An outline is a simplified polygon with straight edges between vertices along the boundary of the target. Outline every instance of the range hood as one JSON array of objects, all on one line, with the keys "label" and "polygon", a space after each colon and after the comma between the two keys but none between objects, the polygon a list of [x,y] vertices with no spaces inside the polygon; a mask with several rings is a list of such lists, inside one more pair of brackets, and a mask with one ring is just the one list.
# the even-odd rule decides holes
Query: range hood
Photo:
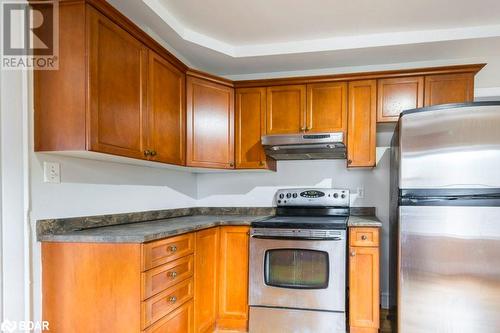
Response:
[{"label": "range hood", "polygon": [[303,160],[326,159],[346,159],[346,148],[343,142],[344,137],[343,132],[334,132],[332,133],[302,134],[272,135],[262,136],[261,141],[265,151],[266,155],[276,160]]}]

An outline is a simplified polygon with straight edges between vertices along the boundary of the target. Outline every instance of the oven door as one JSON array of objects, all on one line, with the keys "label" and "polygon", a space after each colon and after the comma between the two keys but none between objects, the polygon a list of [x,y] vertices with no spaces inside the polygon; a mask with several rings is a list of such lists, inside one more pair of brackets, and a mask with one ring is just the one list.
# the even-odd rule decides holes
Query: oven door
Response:
[{"label": "oven door", "polygon": [[275,238],[252,235],[250,241],[250,269],[249,300],[250,306],[265,306],[289,308],[334,311],[345,312],[346,264],[346,230],[337,230],[338,236],[325,239],[317,239],[294,237],[279,237]]}]

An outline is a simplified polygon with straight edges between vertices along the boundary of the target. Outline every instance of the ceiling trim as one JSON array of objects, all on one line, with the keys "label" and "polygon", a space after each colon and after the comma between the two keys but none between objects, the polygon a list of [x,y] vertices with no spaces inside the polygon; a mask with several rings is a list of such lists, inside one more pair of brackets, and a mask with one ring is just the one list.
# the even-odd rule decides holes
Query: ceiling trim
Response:
[{"label": "ceiling trim", "polygon": [[179,35],[183,40],[199,45],[234,58],[278,55],[342,50],[401,45],[427,43],[481,38],[500,37],[500,25],[491,25],[449,29],[442,29],[384,33],[305,40],[299,40],[287,42],[243,45],[234,45],[191,29],[187,27],[173,15],[168,10],[159,0],[141,0]]}]

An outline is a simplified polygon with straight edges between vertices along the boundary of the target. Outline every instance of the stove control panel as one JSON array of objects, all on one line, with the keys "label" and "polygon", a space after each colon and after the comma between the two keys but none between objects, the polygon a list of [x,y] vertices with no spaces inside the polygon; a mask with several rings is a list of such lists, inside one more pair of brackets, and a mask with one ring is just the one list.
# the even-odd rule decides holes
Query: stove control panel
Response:
[{"label": "stove control panel", "polygon": [[291,206],[305,206],[328,207],[349,207],[349,190],[345,189],[312,188],[296,188],[294,189],[282,189],[277,191],[276,196],[276,202],[278,207]]}]

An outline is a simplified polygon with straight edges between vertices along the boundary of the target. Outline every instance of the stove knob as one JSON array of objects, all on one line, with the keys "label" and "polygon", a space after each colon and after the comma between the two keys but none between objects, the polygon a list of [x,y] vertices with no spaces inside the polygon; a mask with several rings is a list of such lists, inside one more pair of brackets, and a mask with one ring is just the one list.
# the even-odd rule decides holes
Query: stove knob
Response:
[{"label": "stove knob", "polygon": [[291,193],[287,193],[286,196],[287,198],[291,198]]},{"label": "stove knob", "polygon": [[279,205],[281,202],[281,200],[276,201],[278,202]]},{"label": "stove knob", "polygon": [[338,193],[334,193],[333,197],[336,198],[338,198]]},{"label": "stove knob", "polygon": [[341,197],[343,199],[346,197],[345,194],[342,194]]},{"label": "stove knob", "polygon": [[293,193],[293,198],[297,198],[297,193]]},{"label": "stove knob", "polygon": [[284,194],[282,192],[280,195],[279,193],[279,198],[282,199],[284,198]]}]

